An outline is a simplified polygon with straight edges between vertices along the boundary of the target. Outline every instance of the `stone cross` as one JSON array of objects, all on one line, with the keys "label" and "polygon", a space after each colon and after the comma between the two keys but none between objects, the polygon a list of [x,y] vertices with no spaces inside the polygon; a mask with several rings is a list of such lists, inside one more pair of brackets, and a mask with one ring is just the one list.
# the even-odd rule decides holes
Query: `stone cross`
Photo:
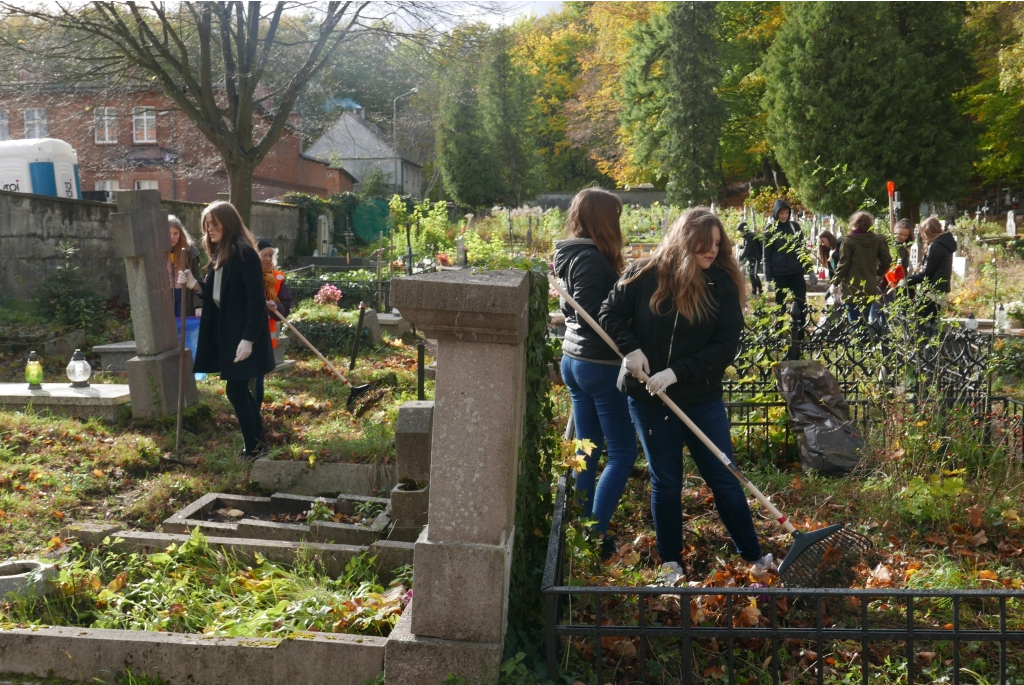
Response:
[{"label": "stone cross", "polygon": [[463,237],[456,238],[456,250],[457,254],[456,261],[456,265],[462,267],[467,266],[467,257],[465,245],[465,241]]},{"label": "stone cross", "polygon": [[[124,259],[128,285],[137,356],[126,362],[133,415],[136,419],[176,414],[177,406],[179,360],[177,328],[174,315],[173,296],[167,273],[167,260],[171,248],[166,211],[162,210],[158,190],[116,192],[117,213],[111,215],[116,255]],[[186,354],[185,405],[195,403],[197,396],[191,354]]]},{"label": "stone cross", "polygon": [[387,683],[436,685],[451,672],[471,682],[497,683],[506,625],[514,529],[518,452],[522,441],[525,394],[525,345],[530,275],[516,270],[482,272],[457,270],[392,280],[392,303],[429,338],[438,339],[436,382],[431,445],[428,525],[415,544],[414,569],[416,579],[415,600],[390,637],[385,658]]}]

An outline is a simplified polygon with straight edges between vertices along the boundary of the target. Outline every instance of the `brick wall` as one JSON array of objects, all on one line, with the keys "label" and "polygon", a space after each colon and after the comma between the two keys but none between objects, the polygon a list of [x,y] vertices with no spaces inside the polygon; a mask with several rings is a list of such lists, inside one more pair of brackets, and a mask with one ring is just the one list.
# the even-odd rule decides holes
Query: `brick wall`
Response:
[{"label": "brick wall", "polygon": [[[25,138],[25,111],[31,108],[46,110],[47,137],[66,140],[78,153],[82,191],[106,189],[105,183],[115,181],[120,190],[133,190],[138,182],[144,186],[154,182],[164,198],[208,203],[227,190],[227,177],[218,153],[170,100],[157,92],[139,92],[108,98],[89,92],[72,92],[44,96],[20,97],[6,93],[0,96],[0,110],[8,113],[10,139]],[[292,191],[328,195],[328,165],[301,157],[301,140],[295,131],[287,129],[254,173],[253,199],[264,200]],[[138,107],[152,108],[155,115],[146,122],[156,121],[154,135],[147,136],[143,126],[136,127],[133,110]],[[257,119],[257,129],[266,127],[267,119]],[[102,113],[109,116],[97,119],[98,108],[103,108]]]}]

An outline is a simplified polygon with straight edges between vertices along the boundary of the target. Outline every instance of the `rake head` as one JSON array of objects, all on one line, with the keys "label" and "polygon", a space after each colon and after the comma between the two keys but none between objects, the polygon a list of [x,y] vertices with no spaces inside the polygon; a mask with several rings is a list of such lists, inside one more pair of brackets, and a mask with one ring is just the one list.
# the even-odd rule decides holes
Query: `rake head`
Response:
[{"label": "rake head", "polygon": [[368,383],[357,386],[351,386],[349,395],[346,401],[346,407],[351,407],[354,402],[373,388],[373,384]]},{"label": "rake head", "polygon": [[863,554],[874,547],[869,539],[855,532],[845,529],[841,523],[814,531],[793,533],[793,546],[779,567],[779,577],[787,587],[848,587],[853,578],[854,570]]}]

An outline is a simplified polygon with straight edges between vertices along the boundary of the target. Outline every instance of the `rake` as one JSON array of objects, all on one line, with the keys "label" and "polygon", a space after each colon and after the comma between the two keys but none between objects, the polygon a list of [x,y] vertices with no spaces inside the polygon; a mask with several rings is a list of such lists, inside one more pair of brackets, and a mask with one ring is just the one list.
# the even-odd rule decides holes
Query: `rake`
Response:
[{"label": "rake", "polygon": [[[795,587],[827,587],[826,583],[844,583],[860,556],[872,548],[871,540],[858,533],[845,529],[842,523],[807,532],[799,531],[705,434],[665,393],[661,392],[657,395],[712,452],[785,530],[792,536],[793,545],[778,568],[779,577],[785,585]],[[617,345],[599,325],[565,290],[553,275],[548,275],[550,285],[602,338],[619,356],[623,356]],[[641,370],[639,380],[645,384],[649,377]]]},{"label": "rake", "polygon": [[296,328],[276,310],[269,310],[303,343],[326,365],[350,391],[349,395],[346,402],[346,407],[350,407],[358,398],[373,389],[374,384],[369,383],[358,386],[353,386],[344,375],[339,372]]}]

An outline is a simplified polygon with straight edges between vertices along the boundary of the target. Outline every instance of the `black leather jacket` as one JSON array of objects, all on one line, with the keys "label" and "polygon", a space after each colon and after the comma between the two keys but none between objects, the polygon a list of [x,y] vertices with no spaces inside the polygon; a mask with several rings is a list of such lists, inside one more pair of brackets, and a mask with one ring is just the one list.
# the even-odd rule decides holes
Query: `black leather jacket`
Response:
[{"label": "black leather jacket", "polygon": [[[568,293],[596,320],[601,306],[618,279],[618,275],[611,264],[590,239],[575,238],[555,242],[554,266],[555,273],[563,282]],[[562,346],[563,353],[575,358],[598,361],[616,361],[620,358],[577,313],[569,304],[563,302],[560,307],[565,316],[566,330]]]}]

